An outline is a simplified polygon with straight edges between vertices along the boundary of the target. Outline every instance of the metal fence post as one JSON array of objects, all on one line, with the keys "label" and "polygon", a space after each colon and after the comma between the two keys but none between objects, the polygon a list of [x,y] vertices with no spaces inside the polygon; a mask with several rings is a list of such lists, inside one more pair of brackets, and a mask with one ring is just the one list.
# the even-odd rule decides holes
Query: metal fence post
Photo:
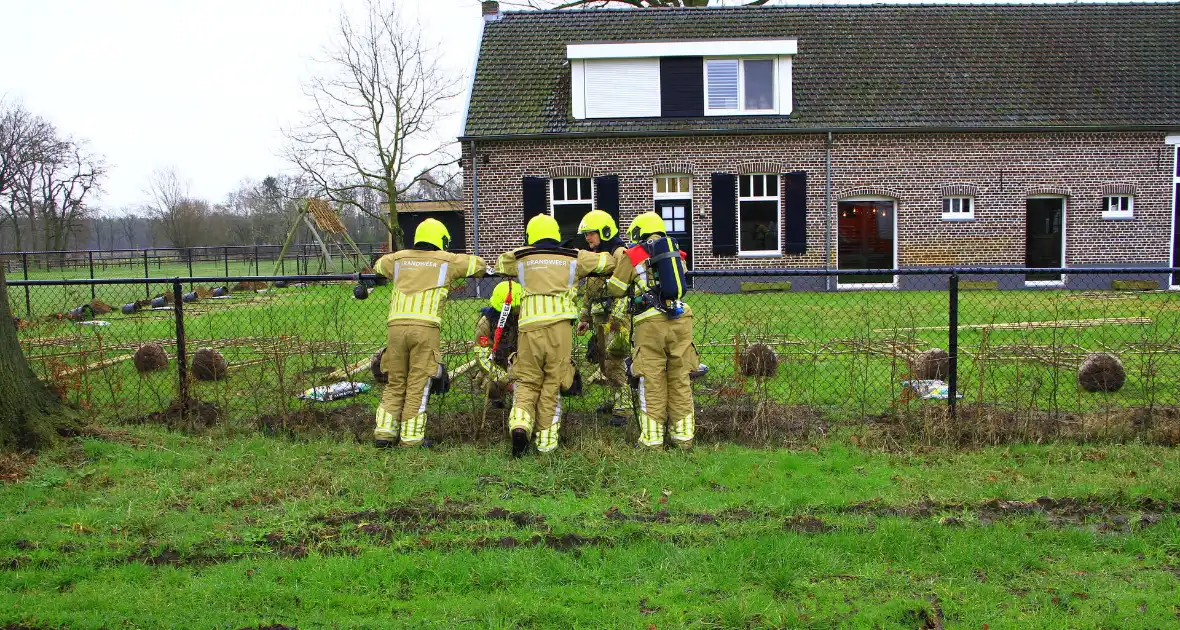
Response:
[{"label": "metal fence post", "polygon": [[188,394],[187,361],[186,355],[184,321],[182,292],[182,287],[179,277],[173,279],[174,306],[176,326],[177,355],[179,386],[179,398],[181,406],[182,414],[187,410]]},{"label": "metal fence post", "polygon": [[257,244],[255,244],[253,250],[255,266],[255,275],[260,275],[259,270],[259,248]]},{"label": "metal fence post", "polygon": [[959,296],[959,277],[958,273],[951,273],[948,282],[949,303],[948,322],[948,414],[953,421],[956,417],[957,387],[958,320]]},{"label": "metal fence post", "polygon": [[191,280],[193,276],[192,259],[192,247],[186,249],[187,263],[189,278],[190,276],[190,291],[194,290],[193,289],[193,284]]},{"label": "metal fence post", "polygon": [[[148,252],[145,248],[142,253],[143,257],[144,279],[150,278],[149,263],[149,257]],[[151,291],[149,283],[145,283],[145,290],[146,298],[151,300]]]},{"label": "metal fence post", "polygon": [[229,264],[228,247],[223,247],[223,254],[224,262],[225,276],[228,277],[229,275]]},{"label": "metal fence post", "polygon": [[[26,282],[29,278],[28,253],[22,253],[22,257],[23,277]],[[30,289],[27,283],[25,287],[26,309],[26,317],[31,317],[31,304]]]},{"label": "metal fence post", "polygon": [[[94,261],[93,256],[93,251],[88,251],[89,272],[89,276],[92,281],[95,277]],[[91,284],[91,292],[92,300],[96,300],[96,292],[95,285]]]}]

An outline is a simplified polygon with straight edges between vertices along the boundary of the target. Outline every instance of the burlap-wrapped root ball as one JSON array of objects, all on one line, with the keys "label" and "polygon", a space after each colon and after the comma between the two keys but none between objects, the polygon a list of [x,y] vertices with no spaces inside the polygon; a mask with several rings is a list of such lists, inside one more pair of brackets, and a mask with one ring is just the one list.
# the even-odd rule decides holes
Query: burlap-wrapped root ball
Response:
[{"label": "burlap-wrapped root ball", "polygon": [[144,373],[161,369],[166,368],[168,364],[168,356],[161,344],[149,343],[139,347],[134,354],[133,361],[137,372]]},{"label": "burlap-wrapped root ball", "polygon": [[933,348],[915,356],[912,361],[911,366],[915,378],[919,380],[938,380],[945,381],[949,378],[950,356],[948,352],[940,348]]},{"label": "burlap-wrapped root ball", "polygon": [[748,346],[742,356],[741,370],[743,375],[747,377],[773,377],[777,372],[779,361],[777,355],[771,347],[762,343],[756,343]]},{"label": "burlap-wrapped root ball", "polygon": [[1078,383],[1086,392],[1117,392],[1125,385],[1126,375],[1125,370],[1120,360],[1114,355],[1099,352],[1089,354],[1078,369]]},{"label": "burlap-wrapped root ball", "polygon": [[228,365],[225,359],[217,350],[210,348],[201,348],[193,356],[191,371],[194,377],[203,381],[214,381],[223,379],[227,374]]},{"label": "burlap-wrapped root ball", "polygon": [[388,375],[383,369],[381,364],[386,348],[382,348],[372,355],[370,368],[375,382],[383,384],[388,382]]}]

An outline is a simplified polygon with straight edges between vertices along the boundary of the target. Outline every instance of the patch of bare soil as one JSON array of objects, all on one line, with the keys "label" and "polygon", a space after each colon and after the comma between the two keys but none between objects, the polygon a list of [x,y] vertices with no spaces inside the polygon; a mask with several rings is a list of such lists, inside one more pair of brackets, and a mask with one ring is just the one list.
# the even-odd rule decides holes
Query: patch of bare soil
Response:
[{"label": "patch of bare soil", "polygon": [[822,520],[812,515],[796,515],[786,519],[784,523],[784,529],[797,533],[826,533],[835,530],[835,527],[829,525]]},{"label": "patch of bare soil", "polygon": [[163,411],[150,413],[132,421],[134,423],[162,424],[171,430],[177,430],[187,433],[195,434],[213,426],[221,420],[221,411],[215,404],[189,399],[186,404],[176,399]]},{"label": "patch of bare soil", "polygon": [[30,453],[10,452],[12,453],[0,453],[0,483],[15,483],[20,481],[27,475],[28,471],[36,462],[36,456]]},{"label": "patch of bare soil", "polygon": [[[1052,526],[1083,526],[1090,520],[1096,530],[1110,532],[1125,532],[1150,526],[1159,522],[1162,514],[1180,511],[1180,502],[1157,501],[1151,498],[1143,498],[1128,504],[1118,504],[1096,498],[1065,497],[1057,499],[1044,496],[1032,501],[1017,501],[994,499],[975,505],[924,500],[913,504],[896,506],[882,505],[872,501],[857,503],[838,510],[845,513],[912,518],[928,518],[945,513],[975,513],[981,525],[987,525],[997,521],[1035,514],[1043,514]],[[951,517],[942,519],[944,526],[962,525],[961,518]]]},{"label": "patch of bare soil", "polygon": [[804,443],[813,437],[821,436],[827,433],[828,425],[821,410],[803,405],[786,405],[771,401],[758,400],[751,394],[743,394],[738,396],[720,399],[704,406],[696,416],[695,439],[698,443],[715,442],[730,442],[755,446]]},{"label": "patch of bare soil", "polygon": [[347,436],[359,443],[371,441],[374,424],[372,408],[359,404],[352,404],[344,407],[327,408],[307,407],[285,414],[270,414],[259,417],[257,421],[260,429],[266,434],[290,437],[306,436],[310,437],[329,436]]},{"label": "patch of bare soil", "polygon": [[[315,520],[327,525],[336,526],[348,523],[361,524],[361,529],[367,533],[381,533],[381,525],[396,526],[400,529],[412,528],[416,529],[431,528],[452,521],[497,520],[509,521],[520,527],[545,525],[545,520],[542,515],[526,512],[515,512],[497,507],[485,512],[479,511],[464,505],[451,503],[443,506],[425,505],[396,506],[383,511],[371,510],[325,515]],[[367,532],[366,527],[372,530]]]},{"label": "patch of bare soil", "polygon": [[950,418],[944,405],[927,405],[913,412],[880,416],[867,426],[867,432],[861,443],[867,446],[889,446],[915,442],[944,446],[968,447],[1053,441],[1121,443],[1134,440],[1169,446],[1180,444],[1180,408],[1168,406],[1149,408],[1119,408],[1083,413],[1055,413],[1037,410],[1018,413],[989,404],[965,403],[958,406],[955,418]]}]

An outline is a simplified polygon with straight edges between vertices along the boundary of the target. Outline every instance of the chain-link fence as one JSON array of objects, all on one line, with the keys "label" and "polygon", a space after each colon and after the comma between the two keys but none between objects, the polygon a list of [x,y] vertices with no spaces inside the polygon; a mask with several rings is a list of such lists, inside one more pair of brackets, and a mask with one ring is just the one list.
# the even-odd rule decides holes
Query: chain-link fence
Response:
[{"label": "chain-link fence", "polygon": [[[986,443],[1015,440],[1148,438],[1173,443],[1180,404],[1180,298],[1169,290],[1171,269],[1066,270],[964,269],[833,272],[782,270],[696,272],[688,299],[693,311],[695,347],[709,372],[693,381],[699,438],[780,443],[846,423],[866,427],[864,439]],[[194,277],[149,280],[139,279],[11,282],[10,295],[22,345],[35,370],[86,413],[98,419],[220,425],[230,430],[294,431],[328,429],[368,439],[380,387],[371,369],[371,358],[385,343],[389,288],[382,279],[365,275],[361,291],[354,276]],[[456,287],[446,307],[442,332],[444,358],[453,383],[449,393],[431,398],[429,433],[460,440],[500,439],[507,412],[491,402],[475,353],[477,320],[497,279],[487,277]],[[586,360],[588,336],[575,337],[575,359],[587,384],[583,397],[565,400],[564,432],[609,425],[599,409],[618,395]],[[351,380],[372,386],[366,393],[326,404],[298,397],[313,387]],[[189,407],[175,403],[188,397],[198,402]]]},{"label": "chain-link fence", "polygon": [[276,273],[297,274],[349,273],[366,266],[388,247],[383,243],[357,243],[361,256],[337,243],[292,243],[284,253],[282,245],[204,246],[181,248],[0,252],[8,278],[32,279],[97,278],[118,279],[133,277],[168,279],[179,275],[188,277],[222,275],[227,277]]}]

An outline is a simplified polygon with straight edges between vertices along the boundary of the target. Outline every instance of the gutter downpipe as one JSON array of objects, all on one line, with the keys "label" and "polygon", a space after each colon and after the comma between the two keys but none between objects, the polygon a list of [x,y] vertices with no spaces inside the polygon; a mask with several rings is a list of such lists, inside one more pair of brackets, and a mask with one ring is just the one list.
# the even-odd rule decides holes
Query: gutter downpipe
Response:
[{"label": "gutter downpipe", "polygon": [[[831,152],[833,141],[833,134],[829,130],[825,144],[825,165],[826,171],[825,194],[825,249],[824,256],[825,271],[830,271],[831,265],[831,219],[832,215],[831,200],[832,175]],[[825,290],[832,291],[831,275],[825,275]]]},{"label": "gutter downpipe", "polygon": [[[479,206],[477,165],[478,163],[478,157],[476,153],[476,141],[472,138],[471,143],[472,187],[473,212],[472,216],[473,222],[473,235],[472,254],[478,256],[479,251],[479,230],[478,226]],[[482,283],[476,281],[475,286],[476,298],[482,298],[481,291]]]}]

